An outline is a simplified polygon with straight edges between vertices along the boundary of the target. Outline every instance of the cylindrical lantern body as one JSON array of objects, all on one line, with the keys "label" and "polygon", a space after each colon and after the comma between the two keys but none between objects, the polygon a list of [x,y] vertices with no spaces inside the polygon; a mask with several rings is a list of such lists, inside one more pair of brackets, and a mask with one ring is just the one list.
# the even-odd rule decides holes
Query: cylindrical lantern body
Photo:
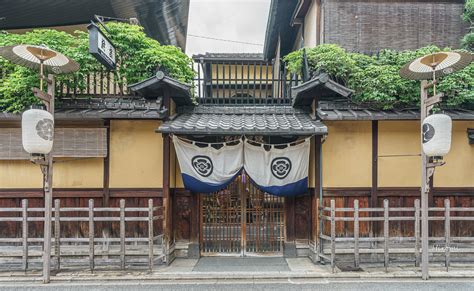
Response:
[{"label": "cylindrical lantern body", "polygon": [[435,114],[427,117],[425,119],[422,126],[423,152],[428,156],[444,156],[449,153],[451,145],[452,127],[452,122],[451,118],[447,115],[443,114]]},{"label": "cylindrical lantern body", "polygon": [[54,130],[54,120],[52,114],[47,111],[39,109],[31,109],[24,112],[22,116],[22,143],[25,151],[31,154],[47,154],[51,152],[53,146]]}]

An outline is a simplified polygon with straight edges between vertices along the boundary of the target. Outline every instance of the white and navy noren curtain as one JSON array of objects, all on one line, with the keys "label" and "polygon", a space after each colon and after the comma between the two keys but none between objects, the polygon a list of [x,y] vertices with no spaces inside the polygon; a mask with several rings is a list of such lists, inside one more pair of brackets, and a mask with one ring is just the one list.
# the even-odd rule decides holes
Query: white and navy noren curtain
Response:
[{"label": "white and navy noren curtain", "polygon": [[269,151],[265,150],[264,145],[252,145],[246,140],[244,146],[244,167],[246,172],[259,189],[265,192],[278,196],[294,196],[303,194],[308,191],[308,176],[310,149],[310,139],[308,138],[296,145],[289,145],[285,148],[279,149],[272,145]]},{"label": "white and navy noren curtain", "polygon": [[258,188],[267,193],[279,196],[294,196],[306,193],[308,189],[308,176],[310,148],[310,139],[308,138],[296,145],[289,145],[285,148],[279,149],[272,145],[267,152],[264,144],[253,145],[248,141],[238,140],[229,145],[229,141],[218,149],[214,148],[209,144],[205,147],[198,147],[195,142],[183,140],[173,135],[173,141],[180,167],[185,188],[195,193],[212,193],[223,189],[237,177],[243,168]]},{"label": "white and navy noren curtain", "polygon": [[239,140],[231,145],[224,144],[220,149],[213,148],[210,144],[205,147],[199,147],[193,142],[189,143],[173,135],[173,142],[176,152],[182,175],[183,181],[185,188],[191,191],[199,193],[212,193],[223,189],[235,179],[241,172],[243,165],[243,141]]}]

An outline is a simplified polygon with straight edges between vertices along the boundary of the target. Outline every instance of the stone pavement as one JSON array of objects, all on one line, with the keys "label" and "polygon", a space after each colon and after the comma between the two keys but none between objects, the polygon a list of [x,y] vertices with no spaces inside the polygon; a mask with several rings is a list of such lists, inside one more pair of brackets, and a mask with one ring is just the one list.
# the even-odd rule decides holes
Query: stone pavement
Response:
[{"label": "stone pavement", "polygon": [[[255,258],[204,257],[200,259],[176,259],[170,266],[159,266],[151,273],[145,270],[98,270],[92,273],[86,269],[66,269],[51,277],[52,282],[107,282],[128,280],[133,281],[139,280],[144,282],[157,280],[166,281],[187,280],[191,281],[200,280],[276,280],[280,279],[291,280],[329,279],[334,280],[339,279],[343,280],[352,279],[362,281],[376,279],[411,279],[418,280],[421,276],[420,268],[416,268],[412,265],[394,265],[388,268],[387,273],[382,265],[362,265],[358,271],[342,271],[338,268],[333,274],[329,265],[314,264],[307,258],[278,258],[262,257]],[[453,278],[474,280],[474,264],[469,264],[452,266],[448,273],[443,265],[431,265],[430,270],[431,279],[448,279]],[[20,282],[41,282],[41,272],[38,270],[25,273],[16,271],[0,271],[0,284]]]}]

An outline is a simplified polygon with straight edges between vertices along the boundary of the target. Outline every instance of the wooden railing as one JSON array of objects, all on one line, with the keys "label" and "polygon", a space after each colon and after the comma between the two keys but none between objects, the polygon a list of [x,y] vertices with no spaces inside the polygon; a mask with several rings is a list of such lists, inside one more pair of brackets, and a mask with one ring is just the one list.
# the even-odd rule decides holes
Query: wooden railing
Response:
[{"label": "wooden railing", "polygon": [[[76,265],[79,258],[79,266],[87,260],[91,272],[96,268],[96,261],[100,259],[104,261],[107,268],[118,262],[112,258],[119,258],[120,269],[126,269],[127,258],[133,258],[133,262],[147,265],[151,272],[155,264],[164,261],[166,251],[162,232],[158,233],[157,229],[161,229],[163,218],[163,206],[153,206],[153,199],[148,200],[148,207],[125,207],[125,200],[120,200],[120,207],[95,207],[92,198],[86,207],[60,207],[60,200],[55,200],[52,217],[53,225],[52,249],[51,260],[58,271],[69,264],[68,260],[72,260]],[[0,208],[0,227],[13,222],[21,224],[22,236],[11,238],[0,238],[0,259],[10,264],[21,263],[21,270],[28,271],[31,259],[39,258],[41,263],[43,237],[29,237],[29,222],[44,222],[44,208],[28,207],[28,200],[24,199],[21,207],[7,208]],[[119,224],[119,237],[114,237],[103,236],[98,238],[95,228],[98,223]],[[126,236],[126,229],[127,223],[139,223],[148,229],[148,237]],[[72,227],[87,229],[87,237],[65,237],[61,235],[61,229],[67,224]]]},{"label": "wooden railing", "polygon": [[285,68],[281,69],[272,63],[257,60],[255,61],[208,61],[201,63],[195,63],[194,68],[196,76],[193,82],[193,86],[197,102],[201,104],[210,105],[227,105],[284,104],[291,104],[291,88],[303,81],[295,74],[288,74]]},{"label": "wooden railing", "polygon": [[[420,201],[416,199],[413,207],[389,207],[389,200],[384,200],[383,207],[375,208],[359,208],[359,200],[354,200],[354,207],[335,208],[335,200],[330,200],[330,207],[321,207],[319,216],[322,222],[319,234],[319,242],[311,244],[318,259],[329,261],[334,272],[338,255],[346,255],[353,256],[354,267],[358,268],[361,261],[360,254],[383,255],[385,270],[389,267],[391,255],[412,255],[415,266],[419,266],[420,262],[421,242],[420,229],[421,216]],[[430,207],[428,219],[430,223],[437,222],[444,222],[444,236],[429,236],[430,247],[429,252],[431,256],[436,255],[444,256],[444,264],[447,270],[450,268],[452,254],[474,254],[474,237],[468,236],[451,236],[451,224],[458,221],[474,221],[474,207],[450,207],[450,199],[445,199],[443,207]],[[412,222],[410,231],[414,235],[406,236],[390,236],[390,224],[395,222]],[[359,236],[361,223],[382,223],[383,235],[379,236],[376,232],[372,236],[364,237]],[[347,222],[352,223],[353,237],[346,236],[336,237],[336,223]],[[372,257],[370,262],[374,262]]]},{"label": "wooden railing", "polygon": [[78,97],[82,96],[87,97],[109,97],[126,96],[130,94],[127,87],[127,82],[125,78],[119,79],[115,76],[113,72],[102,71],[100,72],[91,72],[82,78],[76,76],[67,82],[62,82],[60,81],[56,82],[56,97]]}]

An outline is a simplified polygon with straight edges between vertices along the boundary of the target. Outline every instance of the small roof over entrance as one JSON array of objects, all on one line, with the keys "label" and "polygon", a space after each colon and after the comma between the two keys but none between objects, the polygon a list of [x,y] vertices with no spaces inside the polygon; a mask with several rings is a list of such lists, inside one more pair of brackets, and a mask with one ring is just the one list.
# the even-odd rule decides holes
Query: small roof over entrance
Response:
[{"label": "small roof over entrance", "polygon": [[159,127],[157,132],[178,134],[211,135],[287,135],[295,136],[320,135],[327,133],[327,128],[323,123],[312,118],[307,110],[279,105],[281,106],[199,106],[192,108],[180,108],[180,113],[176,118],[166,122]]}]

